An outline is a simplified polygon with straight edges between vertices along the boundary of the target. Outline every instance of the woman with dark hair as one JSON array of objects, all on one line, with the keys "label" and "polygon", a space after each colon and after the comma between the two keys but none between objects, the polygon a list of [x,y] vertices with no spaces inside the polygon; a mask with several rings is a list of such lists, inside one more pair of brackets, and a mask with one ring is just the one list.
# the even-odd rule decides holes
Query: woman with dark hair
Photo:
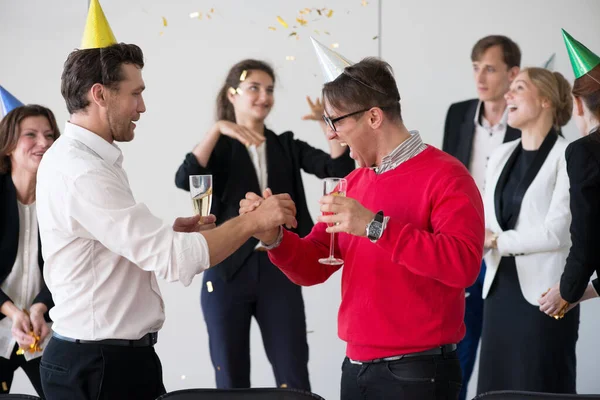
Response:
[{"label": "woman with dark hair", "polygon": [[561,74],[540,68],[527,68],[518,74],[506,95],[509,126],[521,130],[521,139],[503,144],[492,153],[487,169],[484,202],[486,217],[485,260],[487,267],[483,286],[484,310],[477,393],[499,390],[515,390],[556,393],[575,393],[576,373],[576,360],[575,353],[579,322],[579,309],[560,322],[548,318],[537,310],[537,299],[561,276],[569,247],[569,185],[564,157],[567,141],[559,136],[559,129],[569,121],[572,110],[571,87]]},{"label": "woman with dark hair", "polygon": [[[18,107],[9,112],[0,122],[0,383],[0,393],[8,393],[13,379],[14,371],[20,367],[24,370],[38,394],[43,397],[39,371],[41,350],[32,354],[28,351],[36,338],[40,346],[49,335],[48,311],[53,305],[52,299],[43,279],[43,262],[38,230],[36,207],[36,175],[42,157],[45,152],[60,135],[53,113],[47,108],[37,105],[27,105]],[[26,350],[23,355],[16,355],[19,347]]]},{"label": "woman with dark hair", "polygon": [[570,186],[570,207],[572,218],[570,230],[572,244],[560,282],[539,299],[540,310],[548,315],[558,319],[582,301],[597,297],[600,292],[600,285],[597,278],[591,283],[588,283],[594,271],[600,273],[600,241],[596,231],[600,223],[600,58],[564,31],[563,35],[565,39],[576,77],[572,91],[574,104],[573,117],[583,137],[571,143],[566,149],[566,160]]},{"label": "woman with dark hair", "polygon": [[[302,170],[321,178],[347,176],[355,166],[346,149],[337,142],[330,140],[330,155],[294,137],[290,130],[278,135],[265,126],[265,120],[273,107],[275,76],[271,67],[261,60],[242,60],[231,68],[217,98],[217,121],[204,138],[186,157],[176,174],[175,180],[177,187],[189,191],[189,175],[213,174],[212,212],[220,224],[238,215],[239,203],[248,192],[262,193],[268,190],[275,194],[289,193],[296,204],[298,226],[293,230],[302,236],[310,232],[313,223],[307,207],[301,174]],[[269,259],[265,248],[260,246],[257,239],[252,238],[229,258],[205,272],[201,295],[201,303],[209,336],[210,351],[218,388],[239,388],[250,387],[250,327],[252,315],[256,318],[261,331],[267,356],[273,368],[277,386],[310,390],[307,366],[308,352],[304,306],[300,287],[292,283]],[[318,100],[315,105],[308,100],[312,112],[303,119],[318,120],[325,133],[322,106]]]}]

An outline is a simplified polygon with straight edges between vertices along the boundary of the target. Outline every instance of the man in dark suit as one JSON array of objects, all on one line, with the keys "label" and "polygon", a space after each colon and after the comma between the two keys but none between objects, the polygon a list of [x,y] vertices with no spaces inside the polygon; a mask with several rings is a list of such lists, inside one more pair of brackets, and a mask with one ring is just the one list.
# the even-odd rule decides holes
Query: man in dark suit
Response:
[{"label": "man in dark suit", "polygon": [[[471,57],[478,98],[452,104],[447,112],[442,149],[462,162],[469,170],[482,194],[485,186],[485,172],[490,154],[502,143],[514,140],[520,137],[520,131],[507,126],[507,108],[504,96],[513,80],[519,72],[521,57],[519,46],[506,36],[492,35],[481,39],[473,46]],[[467,386],[472,373],[481,334],[483,309],[482,290],[483,279],[485,275],[485,264],[482,263],[480,275],[475,284],[466,290],[466,308],[465,315],[466,335],[457,347],[463,374],[463,386],[459,399],[465,400]]]}]

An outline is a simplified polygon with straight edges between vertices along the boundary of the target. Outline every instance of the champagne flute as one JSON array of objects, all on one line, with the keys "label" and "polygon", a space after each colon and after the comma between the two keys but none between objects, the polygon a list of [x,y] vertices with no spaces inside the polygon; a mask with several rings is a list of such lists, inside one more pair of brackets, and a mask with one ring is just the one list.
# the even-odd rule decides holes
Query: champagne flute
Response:
[{"label": "champagne flute", "polygon": [[213,186],[212,181],[212,175],[189,175],[190,193],[192,199],[194,211],[195,214],[204,217],[208,216],[210,213],[212,199]]},{"label": "champagne flute", "polygon": [[[345,198],[347,187],[347,181],[342,178],[326,178],[324,181],[323,191],[325,195],[344,196]],[[328,258],[323,258],[318,260],[320,263],[328,265],[341,265],[345,262],[341,259],[334,257],[335,233],[331,233],[330,246],[330,253]],[[333,213],[329,212],[323,212],[323,215],[333,215]],[[328,223],[329,226],[333,226],[333,223]]]}]

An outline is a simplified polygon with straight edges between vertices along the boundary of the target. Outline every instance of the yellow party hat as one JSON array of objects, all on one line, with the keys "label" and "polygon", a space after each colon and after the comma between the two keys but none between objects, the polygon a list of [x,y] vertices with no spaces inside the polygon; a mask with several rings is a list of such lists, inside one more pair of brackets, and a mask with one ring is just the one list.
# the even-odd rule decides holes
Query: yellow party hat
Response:
[{"label": "yellow party hat", "polygon": [[101,7],[98,0],[91,0],[90,3],[87,19],[81,46],[81,49],[103,48],[117,43],[116,39]]}]

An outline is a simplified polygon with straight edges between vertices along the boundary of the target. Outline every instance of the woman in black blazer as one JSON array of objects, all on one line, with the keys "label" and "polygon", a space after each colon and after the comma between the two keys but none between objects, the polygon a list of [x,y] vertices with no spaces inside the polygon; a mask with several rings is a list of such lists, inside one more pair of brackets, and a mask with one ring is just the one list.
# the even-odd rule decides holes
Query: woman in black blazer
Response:
[{"label": "woman in black blazer", "polygon": [[[264,122],[274,103],[274,73],[270,66],[259,60],[243,60],[232,67],[217,98],[217,121],[204,138],[186,157],[175,177],[177,187],[189,190],[189,175],[213,174],[212,212],[220,224],[238,215],[239,203],[248,192],[261,193],[268,187],[274,194],[288,193],[296,203],[298,224],[294,231],[303,236],[311,231],[313,223],[307,207],[301,174],[302,170],[321,178],[346,176],[356,167],[347,149],[330,140],[330,155],[293,137],[293,133],[288,131],[278,135],[266,128]],[[273,368],[277,386],[310,390],[307,366],[308,352],[304,306],[300,287],[292,283],[270,261],[264,249],[259,247],[256,239],[252,238],[231,256],[218,265],[205,272],[201,296],[201,303],[208,331],[210,350],[218,388],[250,387],[250,345],[249,338],[251,318],[255,317],[261,330],[267,356]],[[311,104],[312,113],[304,119],[320,120],[324,131],[321,103]]]},{"label": "woman in black blazer", "polygon": [[574,99],[574,109],[573,116],[583,137],[573,142],[567,147],[566,154],[567,169],[570,183],[570,208],[572,216],[570,231],[572,244],[560,282],[539,299],[541,311],[556,318],[560,318],[580,302],[597,297],[600,292],[600,285],[597,278],[590,284],[590,278],[595,271],[600,275],[600,237],[597,233],[597,229],[600,224],[600,63],[575,80],[572,92]]},{"label": "woman in black blazer", "polygon": [[41,351],[34,354],[16,355],[18,347],[26,349],[34,342],[31,332],[38,336],[40,345],[50,334],[48,311],[53,305],[51,295],[43,280],[43,263],[41,245],[39,238],[35,205],[36,173],[43,154],[60,135],[53,113],[49,109],[36,105],[28,105],[15,108],[0,121],[0,383],[0,393],[9,393],[14,371],[20,367],[24,370],[38,394],[43,397],[39,368]]}]

